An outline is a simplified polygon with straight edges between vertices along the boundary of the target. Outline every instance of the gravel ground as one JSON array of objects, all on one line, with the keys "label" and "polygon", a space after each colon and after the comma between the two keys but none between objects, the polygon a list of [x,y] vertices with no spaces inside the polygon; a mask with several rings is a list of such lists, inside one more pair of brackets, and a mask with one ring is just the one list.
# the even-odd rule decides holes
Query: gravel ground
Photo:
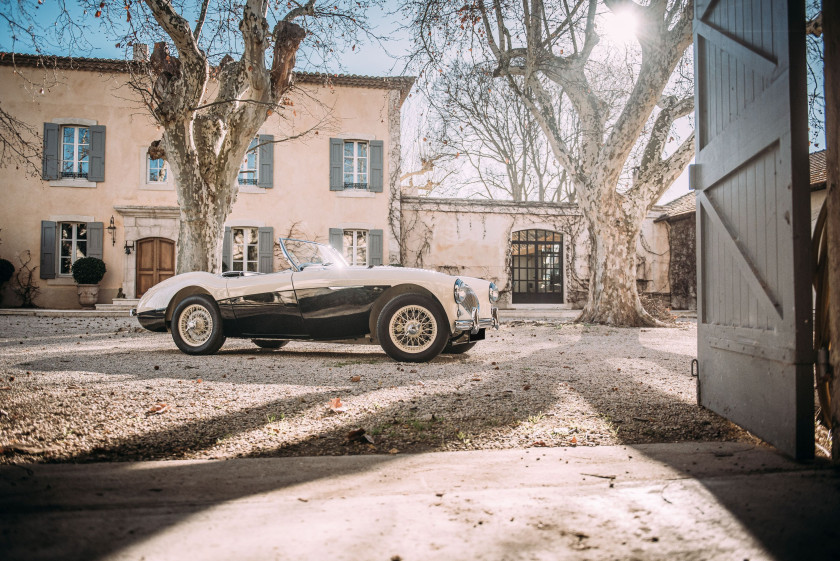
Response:
[{"label": "gravel ground", "polygon": [[[144,332],[132,318],[46,318],[0,315],[0,462],[60,462],[417,452],[435,450],[520,448],[534,446],[587,446],[696,440],[728,440],[756,442],[756,438],[720,417],[696,406],[695,379],[690,376],[690,362],[696,355],[696,325],[686,322],[671,328],[623,329],[562,323],[508,322],[465,355],[441,356],[427,364],[396,363],[375,346],[292,342],[279,351],[260,350],[248,341],[230,339],[215,357],[191,357],[178,352],[169,335]],[[334,412],[329,404],[336,397],[345,410]]]}]

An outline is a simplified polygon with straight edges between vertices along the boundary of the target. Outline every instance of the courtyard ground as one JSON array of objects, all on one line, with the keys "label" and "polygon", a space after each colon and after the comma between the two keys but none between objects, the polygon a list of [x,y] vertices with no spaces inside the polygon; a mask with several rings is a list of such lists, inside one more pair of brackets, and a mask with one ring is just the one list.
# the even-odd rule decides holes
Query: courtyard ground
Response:
[{"label": "courtyard ground", "polygon": [[[260,350],[249,341],[229,339],[217,356],[193,357],[179,353],[168,334],[153,334],[140,329],[133,318],[71,318],[0,315],[0,462],[61,462],[407,453],[436,451],[708,441],[758,442],[754,437],[720,417],[696,405],[696,385],[689,366],[696,355],[696,325],[688,321],[671,328],[623,329],[562,323],[508,322],[465,355],[442,355],[428,364],[396,363],[375,346],[294,342],[277,351]],[[342,409],[330,408],[333,399],[340,398]]]}]

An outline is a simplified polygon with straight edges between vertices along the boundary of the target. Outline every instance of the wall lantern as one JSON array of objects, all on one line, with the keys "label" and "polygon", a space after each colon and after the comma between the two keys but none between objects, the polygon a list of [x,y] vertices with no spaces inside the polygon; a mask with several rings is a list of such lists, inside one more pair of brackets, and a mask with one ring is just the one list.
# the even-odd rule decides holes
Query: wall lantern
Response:
[{"label": "wall lantern", "polygon": [[130,255],[135,246],[135,242],[133,241],[126,241],[124,245],[124,250],[126,255]]},{"label": "wall lantern", "polygon": [[106,228],[110,234],[112,238],[112,246],[116,245],[115,244],[115,236],[116,228],[113,214],[110,219],[110,222],[108,227]]}]

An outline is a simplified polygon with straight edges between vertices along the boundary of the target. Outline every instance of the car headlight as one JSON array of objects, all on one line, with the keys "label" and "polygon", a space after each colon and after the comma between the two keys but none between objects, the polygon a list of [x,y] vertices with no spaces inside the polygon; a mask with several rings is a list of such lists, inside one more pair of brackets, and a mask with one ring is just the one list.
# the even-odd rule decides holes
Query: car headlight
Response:
[{"label": "car headlight", "polygon": [[454,299],[458,304],[462,304],[466,300],[467,294],[464,283],[460,279],[456,279],[454,287]]},{"label": "car headlight", "polygon": [[495,284],[491,282],[489,286],[489,298],[492,303],[494,303],[498,301],[499,297],[499,291]]}]

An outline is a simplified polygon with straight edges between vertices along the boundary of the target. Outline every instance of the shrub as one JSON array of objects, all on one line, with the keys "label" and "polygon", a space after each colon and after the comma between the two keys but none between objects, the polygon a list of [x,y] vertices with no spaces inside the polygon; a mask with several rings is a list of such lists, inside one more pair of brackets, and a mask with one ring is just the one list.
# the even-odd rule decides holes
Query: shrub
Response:
[{"label": "shrub", "polygon": [[74,280],[79,284],[98,284],[102,279],[106,272],[106,267],[104,262],[100,259],[93,257],[85,257],[76,260],[72,266],[71,270]]},{"label": "shrub", "polygon": [[15,272],[15,268],[13,264],[9,261],[5,259],[0,259],[0,286],[1,286],[10,280]]}]

